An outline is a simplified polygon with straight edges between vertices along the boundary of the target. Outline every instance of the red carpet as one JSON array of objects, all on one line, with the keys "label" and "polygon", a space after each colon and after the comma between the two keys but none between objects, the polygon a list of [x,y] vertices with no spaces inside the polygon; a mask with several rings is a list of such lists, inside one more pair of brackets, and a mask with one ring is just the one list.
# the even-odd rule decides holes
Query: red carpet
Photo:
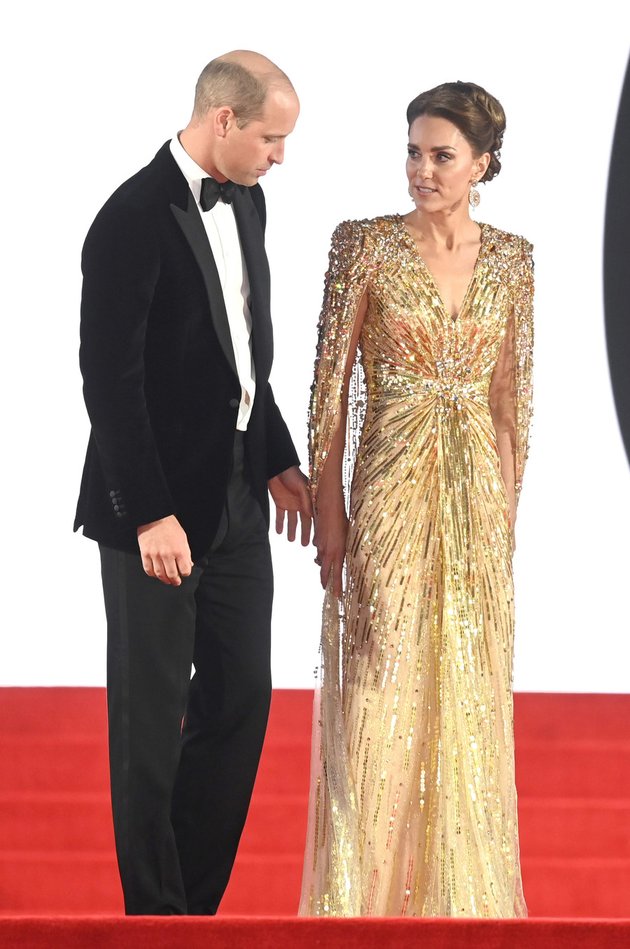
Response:
[{"label": "red carpet", "polygon": [[[122,905],[114,857],[107,782],[104,691],[97,689],[0,689],[0,915],[117,915]],[[531,917],[630,917],[630,695],[517,694],[516,699],[516,742],[524,884]],[[234,874],[222,907],[222,916],[294,916],[298,900],[308,781],[311,693],[279,690],[274,696],[270,728],[250,814]],[[353,946],[353,928],[327,931],[325,946]],[[304,933],[277,919],[277,946],[289,945]],[[117,922],[102,919],[84,945],[108,945],[106,931]],[[422,946],[458,946],[456,941],[440,942],[439,927],[422,929]],[[386,921],[398,947],[406,945],[405,921]],[[519,946],[515,929],[505,944],[487,930],[482,946]],[[595,946],[609,943],[578,942],[574,930],[569,943],[559,934],[545,945]],[[204,945],[228,945],[216,920],[211,941],[206,930]],[[543,940],[542,920],[529,920],[527,939]],[[34,941],[39,927],[53,924],[42,920],[19,923]],[[61,945],[76,945],[69,920],[57,924],[67,927]],[[0,929],[0,945],[10,945],[8,924],[6,919]],[[601,923],[593,932],[610,934],[619,927]],[[624,946],[630,946],[630,929],[626,931]],[[247,931],[246,920],[233,925]],[[240,945],[233,930],[231,946]],[[145,944],[160,945],[152,935]]]},{"label": "red carpet", "polygon": [[212,919],[144,917],[140,918],[62,919],[0,919],[0,943],[5,949],[156,949],[296,949],[382,949],[389,946],[398,949],[627,949],[630,937],[630,924],[612,920],[571,921],[567,920],[477,921],[465,920],[334,920],[216,918]]}]

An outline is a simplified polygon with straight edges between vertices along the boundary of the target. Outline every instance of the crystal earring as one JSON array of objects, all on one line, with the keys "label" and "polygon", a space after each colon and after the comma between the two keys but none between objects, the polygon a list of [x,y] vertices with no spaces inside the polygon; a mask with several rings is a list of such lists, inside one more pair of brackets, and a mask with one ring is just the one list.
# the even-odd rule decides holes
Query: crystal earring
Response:
[{"label": "crystal earring", "polygon": [[469,194],[469,198],[468,198],[470,207],[474,210],[479,206],[481,198],[477,186],[478,182],[474,179],[471,183]]}]

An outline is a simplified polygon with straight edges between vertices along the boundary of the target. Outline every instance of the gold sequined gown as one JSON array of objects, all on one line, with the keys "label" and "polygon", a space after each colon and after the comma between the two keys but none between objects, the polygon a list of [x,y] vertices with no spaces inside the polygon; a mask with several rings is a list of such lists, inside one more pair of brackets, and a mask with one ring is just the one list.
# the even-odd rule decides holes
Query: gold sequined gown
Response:
[{"label": "gold sequined gown", "polygon": [[434,281],[400,215],[341,224],[334,233],[327,276],[310,413],[311,473],[314,493],[339,417],[344,374],[357,307],[365,291],[368,301],[351,392],[347,445],[355,448],[343,601],[326,594],[322,630],[322,682],[316,694],[309,817],[300,913],[304,915],[451,916],[512,917],[526,914],[521,884],[514,770],[512,682],[513,630],[512,546],[506,492],[500,471],[496,431],[509,431],[518,493],[524,467],[531,402],[532,307],[533,285],[531,247],[524,239],[483,224],[478,259],[458,318],[447,315]]}]

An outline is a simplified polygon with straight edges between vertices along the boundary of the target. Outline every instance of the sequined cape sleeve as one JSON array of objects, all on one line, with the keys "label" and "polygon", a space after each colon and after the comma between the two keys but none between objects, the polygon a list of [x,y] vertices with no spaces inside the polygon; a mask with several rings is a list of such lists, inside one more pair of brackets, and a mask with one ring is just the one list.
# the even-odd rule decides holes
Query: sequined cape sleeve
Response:
[{"label": "sequined cape sleeve", "polygon": [[[304,915],[327,915],[350,916],[360,914],[362,899],[356,795],[344,734],[341,689],[340,650],[343,604],[334,597],[330,584],[324,596],[321,642],[320,682],[315,691],[311,761],[311,780],[316,791],[310,796],[308,829],[300,913]],[[333,233],[325,282],[324,299],[319,322],[317,352],[309,412],[309,452],[311,487],[315,503],[320,476],[340,420],[344,381],[351,339],[359,304],[369,282],[370,254],[366,249],[368,222],[350,222],[341,223]],[[347,469],[343,480],[348,489]],[[357,357],[354,370],[361,364]],[[354,408],[349,404],[349,418]]]},{"label": "sequined cape sleeve", "polygon": [[531,254],[532,248],[524,239],[510,237],[511,247],[508,260],[509,286],[511,306],[503,341],[492,378],[489,393],[489,403],[497,436],[503,432],[509,435],[513,457],[515,494],[518,501],[528,449],[528,437],[532,406],[533,293],[533,266]]},{"label": "sequined cape sleeve", "polygon": [[338,225],[332,236],[328,269],[325,276],[324,298],[319,321],[317,349],[308,420],[311,489],[315,500],[321,473],[339,422],[345,371],[354,324],[358,307],[369,280],[370,265],[365,222],[347,221]]},{"label": "sequined cape sleeve", "polygon": [[517,499],[520,493],[525,465],[527,458],[532,407],[533,342],[534,338],[533,317],[534,282],[534,268],[532,256],[533,246],[521,237],[519,258],[514,271],[513,296],[514,329],[515,337],[515,367],[516,431],[515,458],[515,486]]}]

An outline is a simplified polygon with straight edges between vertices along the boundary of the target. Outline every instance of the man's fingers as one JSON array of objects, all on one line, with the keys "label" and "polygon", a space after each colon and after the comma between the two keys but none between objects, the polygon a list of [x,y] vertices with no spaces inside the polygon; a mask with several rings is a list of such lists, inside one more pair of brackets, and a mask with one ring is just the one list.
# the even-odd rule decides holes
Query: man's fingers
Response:
[{"label": "man's fingers", "polygon": [[143,556],[143,567],[147,576],[157,579],[168,585],[179,586],[182,578],[190,576],[193,564],[189,556],[183,555],[177,558],[173,557],[161,557],[157,556],[153,557]]},{"label": "man's fingers", "polygon": [[153,561],[151,557],[147,555],[143,555],[142,560],[143,568],[148,577],[156,578],[156,575],[153,564]]},{"label": "man's fingers", "polygon": [[277,534],[283,534],[284,524],[285,511],[283,508],[276,506],[275,529]]},{"label": "man's fingers", "polygon": [[298,516],[296,511],[291,510],[287,512],[287,534],[288,540],[292,542],[295,540],[297,528],[297,522]]},{"label": "man's fingers", "polygon": [[303,491],[303,495],[302,502],[300,508],[303,512],[307,513],[311,518],[314,513],[313,508],[313,504],[311,495],[310,491],[306,485]]},{"label": "man's fingers", "polygon": [[192,561],[190,549],[185,532],[173,514],[162,519],[138,527],[138,541],[143,567],[147,576],[158,579],[163,583],[176,586],[181,585],[181,578],[190,575],[192,568]]},{"label": "man's fingers", "polygon": [[191,575],[193,565],[192,561],[189,556],[182,556],[177,557],[177,567],[180,577],[187,577]]},{"label": "man's fingers", "polygon": [[166,572],[162,559],[158,557],[153,557],[153,572],[149,575],[164,583],[168,583]]},{"label": "man's fingers", "polygon": [[301,532],[301,542],[302,546],[308,546],[311,534],[312,520],[311,516],[300,512]]},{"label": "man's fingers", "polygon": [[167,557],[162,557],[157,564],[155,571],[157,578],[162,582],[169,585],[178,586],[181,584],[181,579],[175,558],[172,556]]},{"label": "man's fingers", "polygon": [[192,561],[189,553],[174,555],[163,559],[164,567],[164,582],[168,583],[174,586],[181,586],[182,578],[190,576],[192,569]]}]

